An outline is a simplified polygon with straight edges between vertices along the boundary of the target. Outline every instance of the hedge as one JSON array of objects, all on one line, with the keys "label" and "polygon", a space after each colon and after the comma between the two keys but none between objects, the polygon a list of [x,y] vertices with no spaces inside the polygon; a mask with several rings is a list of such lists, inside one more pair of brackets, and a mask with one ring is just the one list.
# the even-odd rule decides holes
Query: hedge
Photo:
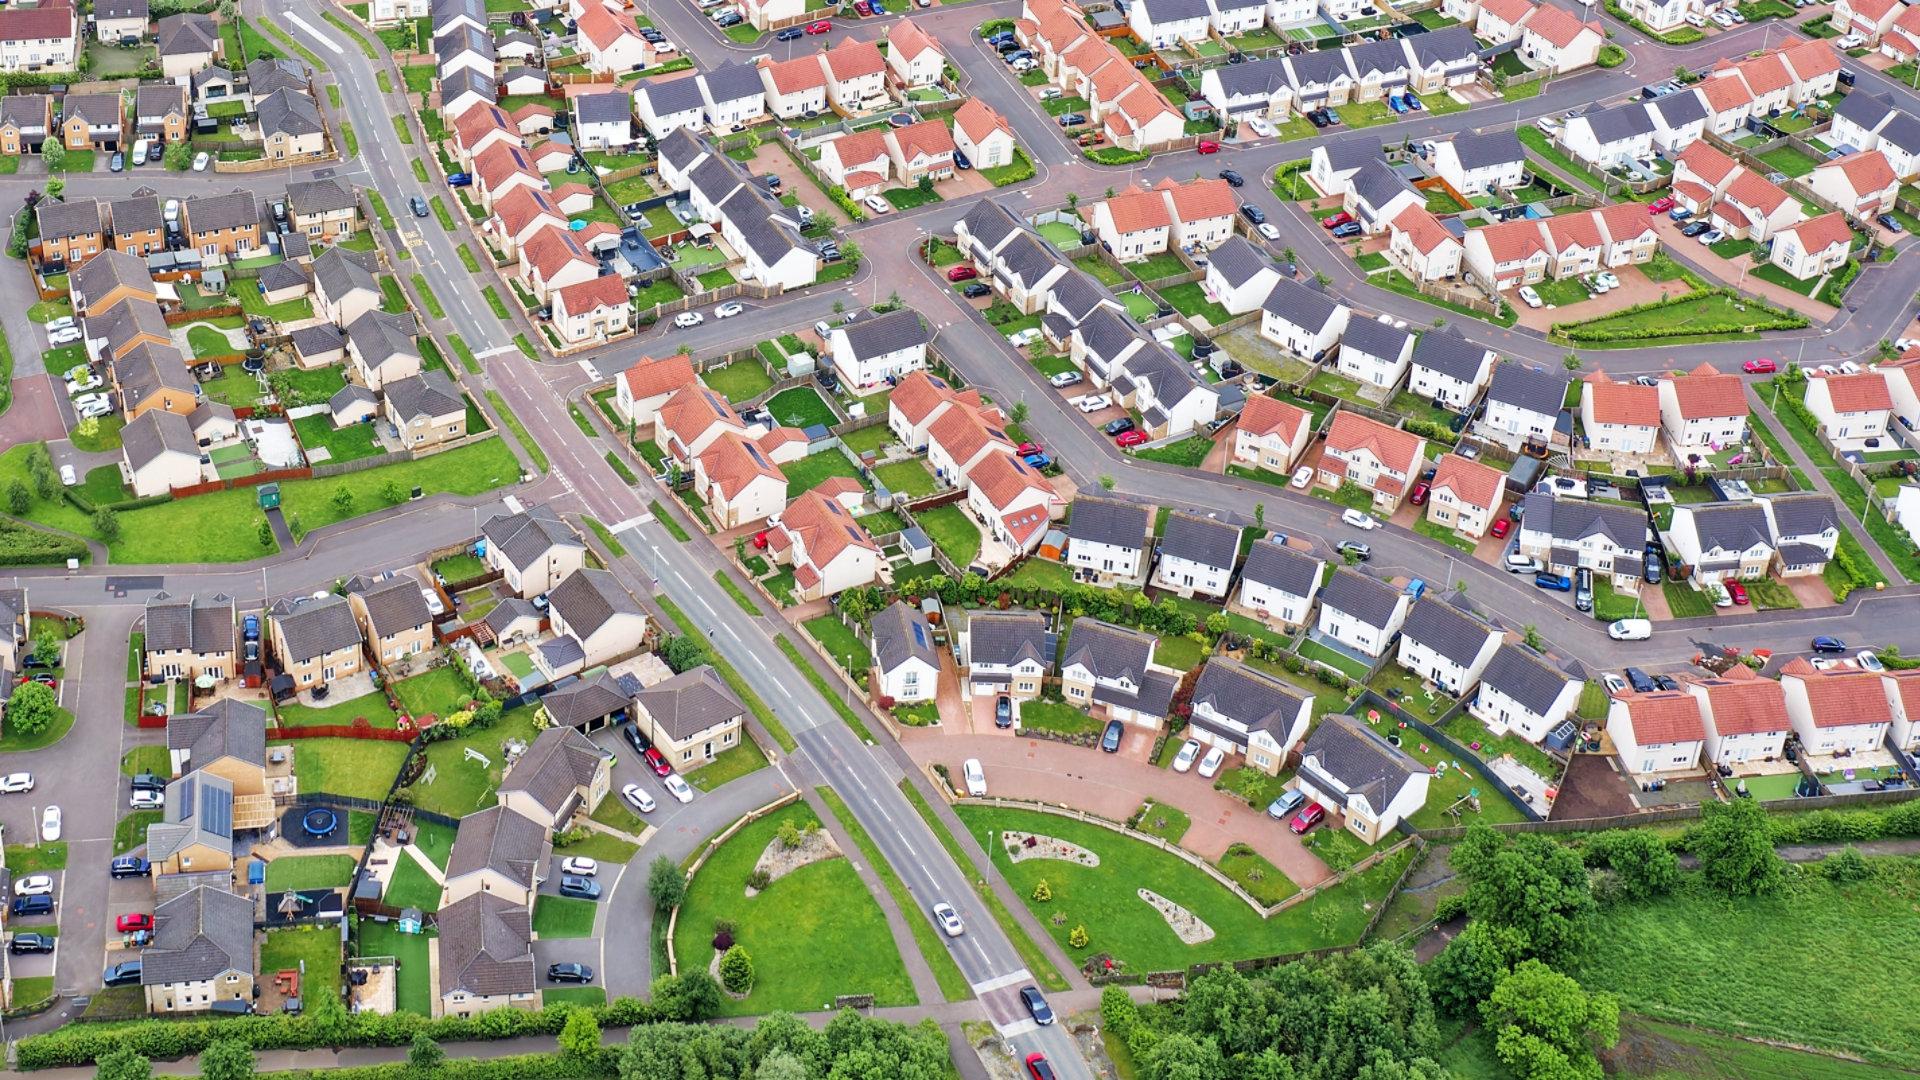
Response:
[{"label": "hedge", "polygon": [[[1759,301],[1742,297],[1731,289],[1702,290],[1671,298],[1647,302],[1608,313],[1604,319],[1699,302],[1716,295],[1757,307],[1762,315],[1771,314],[1772,318],[1757,318],[1752,321],[1690,324],[1683,333],[1662,336],[1687,337],[1803,328],[1808,325],[1808,319],[1771,308]],[[1641,339],[1649,336],[1644,329],[1599,330],[1580,323],[1555,323],[1550,332],[1569,341],[1594,342]]]},{"label": "hedge", "polygon": [[984,22],[978,27],[979,36],[983,39],[988,38],[999,32],[1012,30],[1015,25],[1015,21],[1011,19],[997,19]]},{"label": "hedge", "polygon": [[1404,429],[1423,438],[1450,446],[1457,444],[1460,436],[1447,426],[1421,420],[1407,419],[1403,425]]},{"label": "hedge", "polygon": [[1140,151],[1131,151],[1111,146],[1086,151],[1085,156],[1096,163],[1107,165],[1124,165],[1146,160],[1151,155]]},{"label": "hedge", "polygon": [[[1909,801],[1884,809],[1837,810],[1825,809],[1804,813],[1768,814],[1766,819],[1774,845],[1851,843],[1888,839],[1920,837],[1920,801]],[[1691,826],[1669,843],[1676,851],[1690,851],[1698,826]]]},{"label": "hedge", "polygon": [[981,173],[989,178],[996,187],[1002,187],[1032,179],[1036,173],[1036,167],[1023,149],[1016,147],[1014,151],[1015,158],[1013,162],[1005,166],[982,168]]},{"label": "hedge", "polygon": [[63,495],[70,504],[83,513],[90,515],[101,509],[120,511],[129,511],[173,501],[175,496],[169,492],[100,504],[96,504],[72,488],[63,488]]},{"label": "hedge", "polygon": [[[562,1054],[535,1054],[489,1059],[445,1058],[431,1073],[438,1080],[583,1080],[609,1075],[609,1070],[598,1062],[568,1057]],[[319,1070],[296,1070],[257,1073],[258,1077],[280,1080],[417,1080],[419,1073],[406,1061],[381,1065],[357,1066]],[[603,1057],[618,1051],[603,1047]]]},{"label": "hedge", "polygon": [[0,521],[0,566],[60,565],[71,559],[88,559],[88,548],[82,540],[8,521]]}]

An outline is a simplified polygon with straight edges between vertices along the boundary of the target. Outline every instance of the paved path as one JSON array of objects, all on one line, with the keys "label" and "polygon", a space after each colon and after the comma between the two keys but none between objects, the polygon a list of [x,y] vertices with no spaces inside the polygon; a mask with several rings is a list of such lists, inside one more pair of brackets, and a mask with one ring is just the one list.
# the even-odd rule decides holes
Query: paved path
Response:
[{"label": "paved path", "polygon": [[1867,535],[1864,522],[1839,497],[1829,479],[1786,429],[1785,419],[1766,409],[1767,399],[1763,397],[1757,384],[1748,384],[1747,391],[1750,407],[1755,416],[1763,416],[1785,447],[1789,456],[1818,491],[1834,497],[1837,505],[1859,526],[1855,535],[1888,584],[1904,582],[1905,578],[1877,542]]},{"label": "paved path", "polygon": [[1751,268],[1760,264],[1752,254],[1729,260],[1713,253],[1710,247],[1699,244],[1697,239],[1683,236],[1681,231],[1684,226],[1663,213],[1653,219],[1662,242],[1670,252],[1680,257],[1682,261],[1705,271],[1709,277],[1762,297],[1769,302],[1806,316],[1816,324],[1823,324],[1835,317],[1839,309],[1792,290],[1765,280],[1751,273]]}]

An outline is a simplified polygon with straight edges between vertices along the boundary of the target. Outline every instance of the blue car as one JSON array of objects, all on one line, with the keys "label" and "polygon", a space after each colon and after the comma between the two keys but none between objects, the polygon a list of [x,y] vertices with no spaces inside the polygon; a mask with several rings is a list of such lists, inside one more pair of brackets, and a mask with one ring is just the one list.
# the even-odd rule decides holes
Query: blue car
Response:
[{"label": "blue car", "polygon": [[1051,459],[1043,453],[1037,453],[1024,456],[1022,460],[1028,465],[1038,469],[1043,469],[1047,467],[1051,464]]},{"label": "blue car", "polygon": [[1843,640],[1828,636],[1820,636],[1814,638],[1811,643],[1812,650],[1816,653],[1825,654],[1841,654],[1847,652],[1847,645]]},{"label": "blue car", "polygon": [[781,30],[776,36],[776,40],[781,41],[796,40],[802,37],[804,32],[800,27],[792,27]]},{"label": "blue car", "polygon": [[260,621],[257,614],[247,614],[243,620],[243,629],[244,639],[249,641],[258,640],[260,635]]},{"label": "blue car", "polygon": [[1348,222],[1336,227],[1331,234],[1335,239],[1342,239],[1359,235],[1362,230],[1360,224],[1353,222]]},{"label": "blue car", "polygon": [[1568,576],[1556,574],[1549,572],[1541,572],[1536,574],[1535,582],[1537,587],[1555,591],[1568,592],[1572,590],[1572,581]]},{"label": "blue car", "polygon": [[1404,105],[1411,111],[1421,111],[1425,108],[1418,98],[1413,93],[1408,93],[1403,96]]},{"label": "blue car", "polygon": [[1403,590],[1404,594],[1413,599],[1419,599],[1424,593],[1426,585],[1423,579],[1413,577]]},{"label": "blue car", "polygon": [[1388,95],[1387,102],[1392,111],[1398,114],[1404,114],[1407,110],[1399,95]]},{"label": "blue car", "polygon": [[1676,222],[1683,221],[1692,216],[1693,211],[1687,208],[1676,206],[1669,213],[1670,218]]}]

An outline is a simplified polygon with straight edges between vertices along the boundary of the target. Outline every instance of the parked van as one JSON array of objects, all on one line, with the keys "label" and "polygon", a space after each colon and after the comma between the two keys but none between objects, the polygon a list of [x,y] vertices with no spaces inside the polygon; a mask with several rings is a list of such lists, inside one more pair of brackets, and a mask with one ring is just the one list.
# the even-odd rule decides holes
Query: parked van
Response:
[{"label": "parked van", "polygon": [[136,166],[146,164],[150,140],[144,138],[136,140],[131,156],[130,165]]}]

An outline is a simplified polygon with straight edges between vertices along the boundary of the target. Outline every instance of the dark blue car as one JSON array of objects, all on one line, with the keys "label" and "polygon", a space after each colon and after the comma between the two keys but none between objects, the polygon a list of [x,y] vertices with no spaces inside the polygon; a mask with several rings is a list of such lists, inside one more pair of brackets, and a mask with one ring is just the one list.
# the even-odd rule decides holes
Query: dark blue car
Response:
[{"label": "dark blue car", "polygon": [[1334,228],[1331,235],[1338,240],[1359,235],[1362,230],[1360,224],[1353,222],[1347,222]]},{"label": "dark blue car", "polygon": [[1535,582],[1537,587],[1556,591],[1567,592],[1572,590],[1572,582],[1569,577],[1549,572],[1541,572],[1536,574]]}]

